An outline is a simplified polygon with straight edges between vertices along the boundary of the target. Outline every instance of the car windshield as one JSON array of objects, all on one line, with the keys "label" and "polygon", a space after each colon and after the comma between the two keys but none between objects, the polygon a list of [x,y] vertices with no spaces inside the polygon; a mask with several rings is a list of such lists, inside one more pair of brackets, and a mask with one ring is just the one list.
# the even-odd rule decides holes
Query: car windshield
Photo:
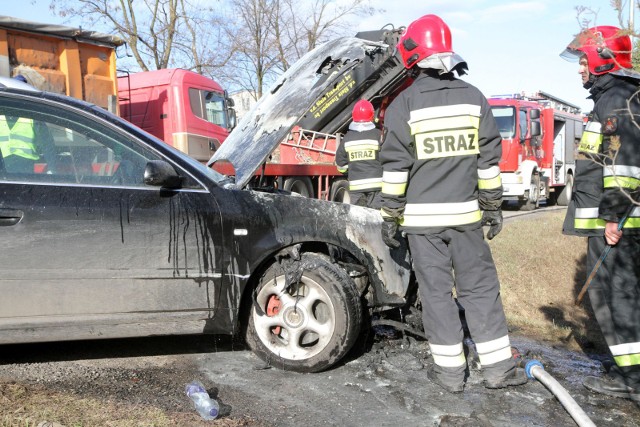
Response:
[{"label": "car windshield", "polygon": [[[177,149],[169,145],[165,145],[163,141],[152,135],[136,127],[135,127],[125,120],[117,116],[113,115],[110,120],[113,122],[121,122],[120,126],[126,129],[130,132],[137,132],[139,137],[142,137],[154,140],[163,144],[168,149],[172,150],[175,154],[179,156],[194,167],[199,169],[205,173],[218,184],[222,185],[229,181],[230,178],[214,170]],[[104,114],[103,110],[101,114]]]},{"label": "car windshield", "polygon": [[492,107],[492,112],[498,126],[499,131],[502,138],[506,139],[510,139],[515,137],[515,110],[513,107],[499,106]]},{"label": "car windshield", "polygon": [[[179,150],[169,145],[165,146],[173,151],[193,167],[198,169],[202,171],[207,174],[210,178],[218,184],[222,185],[228,182],[231,178],[216,171],[195,159],[191,157]],[[144,135],[145,137],[153,139],[160,142],[163,144],[165,143],[154,136],[145,132]],[[131,126],[125,121],[123,121],[127,127]],[[114,119],[121,121],[123,120],[117,117]]]}]

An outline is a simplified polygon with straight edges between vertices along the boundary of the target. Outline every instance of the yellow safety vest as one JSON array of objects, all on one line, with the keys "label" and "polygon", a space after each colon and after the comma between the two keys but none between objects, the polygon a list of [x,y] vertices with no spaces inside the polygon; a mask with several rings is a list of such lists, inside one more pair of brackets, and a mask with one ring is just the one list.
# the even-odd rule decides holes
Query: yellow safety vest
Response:
[{"label": "yellow safety vest", "polygon": [[11,127],[5,116],[0,116],[0,150],[4,159],[13,155],[25,158],[31,160],[37,160],[41,157],[37,153],[34,142],[35,140],[35,132],[33,120],[26,118],[19,118]]}]

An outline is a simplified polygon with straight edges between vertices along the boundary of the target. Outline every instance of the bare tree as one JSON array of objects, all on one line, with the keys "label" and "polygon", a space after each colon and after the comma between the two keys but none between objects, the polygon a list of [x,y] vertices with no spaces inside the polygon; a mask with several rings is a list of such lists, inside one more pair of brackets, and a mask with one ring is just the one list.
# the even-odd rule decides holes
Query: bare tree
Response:
[{"label": "bare tree", "polygon": [[341,35],[353,35],[351,18],[373,14],[374,10],[370,5],[368,0],[353,0],[349,2],[337,2],[333,0],[315,0],[306,3],[295,0],[280,0],[279,28],[283,28],[284,32],[274,33],[274,37],[279,51],[279,59],[282,71],[286,71],[290,65],[306,53],[321,44]]},{"label": "bare tree", "polygon": [[231,58],[225,67],[218,71],[218,78],[225,82],[226,86],[237,87],[261,96],[266,83],[266,79],[271,75],[276,63],[274,52],[274,41],[272,36],[274,23],[278,21],[277,16],[278,0],[232,0],[230,14],[234,16],[221,24],[227,44],[227,49]]},{"label": "bare tree", "polygon": [[220,78],[227,86],[248,91],[257,99],[261,96],[266,87],[273,83],[279,74],[288,69],[290,65],[316,46],[333,38],[347,34],[354,35],[350,28],[351,18],[374,13],[368,0],[311,0],[307,1],[291,0],[230,0],[230,9],[235,19],[229,19],[224,25],[231,58],[223,69],[219,71]]},{"label": "bare tree", "polygon": [[69,19],[80,17],[85,21],[92,20],[97,28],[107,28],[103,31],[119,35],[125,40],[137,67],[143,71],[173,67],[181,67],[202,72],[208,68],[219,66],[224,63],[224,58],[219,56],[220,63],[212,63],[216,58],[209,49],[211,31],[206,26],[212,19],[210,9],[197,8],[188,0],[52,0],[49,7],[53,12]]},{"label": "bare tree", "polygon": [[[369,0],[230,0],[225,3],[217,1],[219,7],[214,11],[211,6],[203,8],[204,2],[196,0],[51,0],[50,10],[67,19],[82,18],[83,22],[92,21],[93,29],[118,35],[127,42],[127,50],[135,62],[133,67],[143,71],[173,67],[190,69],[218,80],[226,87],[249,91],[256,100],[273,81],[294,62],[318,45],[332,38],[353,33],[349,26],[351,18],[374,13]],[[121,64],[129,62],[125,57]]]}]

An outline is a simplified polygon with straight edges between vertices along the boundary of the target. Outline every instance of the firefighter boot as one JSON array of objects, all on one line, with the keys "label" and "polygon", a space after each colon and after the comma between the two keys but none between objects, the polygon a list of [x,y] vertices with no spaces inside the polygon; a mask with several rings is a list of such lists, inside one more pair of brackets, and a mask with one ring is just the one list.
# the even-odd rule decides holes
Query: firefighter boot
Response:
[{"label": "firefighter boot", "polygon": [[525,384],[528,380],[527,376],[524,370],[519,368],[514,367],[502,376],[495,378],[485,378],[485,387],[491,389],[497,389],[504,388],[510,386],[516,386]]},{"label": "firefighter boot", "polygon": [[455,380],[455,381],[451,378],[446,378],[446,375],[441,375],[437,373],[433,367],[428,369],[427,374],[428,378],[433,382],[437,384],[450,393],[459,393],[463,392],[464,388],[464,380]]},{"label": "firefighter boot", "polygon": [[584,387],[591,391],[609,396],[629,399],[640,403],[640,390],[631,387],[625,383],[624,378],[614,375],[607,375],[603,377],[588,376],[583,381]]}]

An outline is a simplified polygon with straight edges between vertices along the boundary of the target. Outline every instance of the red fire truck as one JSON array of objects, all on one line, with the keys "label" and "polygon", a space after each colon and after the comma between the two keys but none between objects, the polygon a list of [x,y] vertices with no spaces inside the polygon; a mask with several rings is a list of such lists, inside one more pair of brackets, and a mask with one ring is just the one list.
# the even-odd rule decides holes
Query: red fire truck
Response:
[{"label": "red fire truck", "polygon": [[235,113],[232,100],[218,83],[197,73],[183,69],[162,69],[160,70],[118,75],[118,92],[120,116],[201,162],[206,162],[225,139],[235,125]]},{"label": "red fire truck", "polygon": [[490,104],[502,137],[502,158],[500,164],[505,200],[516,201],[522,210],[532,210],[538,207],[541,200],[546,198],[547,204],[567,205],[571,197],[575,164],[575,152],[583,131],[583,117],[580,113],[580,108],[559,99],[547,93],[541,91],[533,95],[512,95],[489,98]]}]

